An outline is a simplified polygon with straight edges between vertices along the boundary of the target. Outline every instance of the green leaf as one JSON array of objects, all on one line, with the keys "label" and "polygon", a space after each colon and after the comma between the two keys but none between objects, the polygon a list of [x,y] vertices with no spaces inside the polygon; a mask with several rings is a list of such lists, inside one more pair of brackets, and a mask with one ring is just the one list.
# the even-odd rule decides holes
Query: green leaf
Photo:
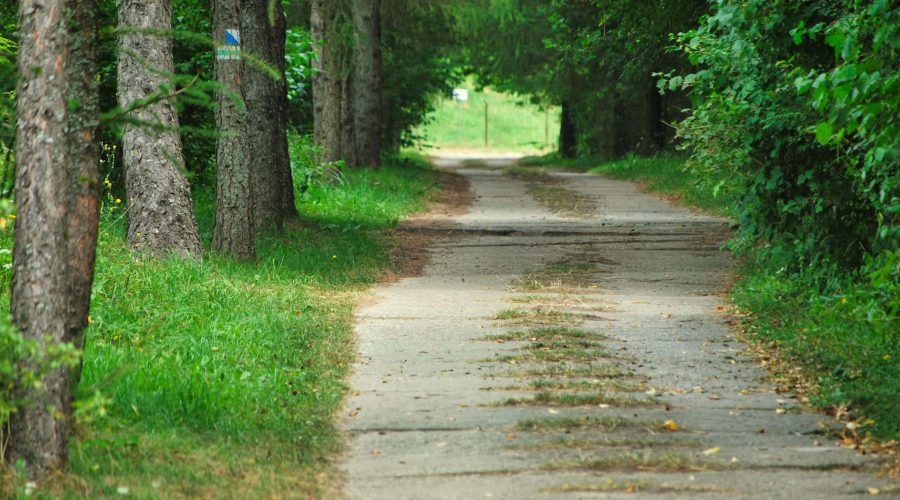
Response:
[{"label": "green leaf", "polygon": [[816,139],[820,144],[824,145],[828,143],[833,135],[833,130],[832,125],[828,122],[820,122],[816,127]]}]

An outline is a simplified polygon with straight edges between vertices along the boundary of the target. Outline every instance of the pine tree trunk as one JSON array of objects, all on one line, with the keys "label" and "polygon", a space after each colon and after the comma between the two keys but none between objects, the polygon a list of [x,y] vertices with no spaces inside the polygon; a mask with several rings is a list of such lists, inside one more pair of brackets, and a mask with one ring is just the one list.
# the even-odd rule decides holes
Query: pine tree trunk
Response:
[{"label": "pine tree trunk", "polygon": [[274,2],[274,23],[271,27],[270,41],[272,53],[272,58],[281,78],[275,81],[272,107],[275,112],[273,119],[277,133],[273,135],[273,146],[276,156],[276,165],[279,172],[277,176],[279,180],[273,188],[279,193],[276,201],[282,221],[297,219],[299,216],[297,211],[287,132],[288,126],[288,99],[286,73],[286,52],[287,20],[282,2]]},{"label": "pine tree trunk", "polygon": [[574,158],[576,154],[576,127],[572,113],[571,104],[567,101],[562,102],[559,148],[560,155],[566,158]]},{"label": "pine tree trunk", "polygon": [[665,134],[662,114],[663,112],[662,97],[655,81],[650,80],[647,84],[647,122],[646,126],[652,152],[662,151],[665,146]]},{"label": "pine tree trunk", "polygon": [[[97,14],[97,0],[21,0],[20,7],[19,85],[17,91],[17,121],[16,200],[19,212],[16,221],[10,307],[13,322],[27,339],[36,341],[44,353],[52,346],[69,343],[81,349],[89,309],[99,220],[99,157],[95,142],[98,109],[94,42]],[[59,367],[42,376],[41,387],[17,386],[16,395],[28,402],[10,417],[9,461],[25,460],[28,476],[36,476],[65,467],[72,420],[72,390],[80,374],[80,367]],[[35,360],[22,360],[24,370],[34,367]]]},{"label": "pine tree trunk", "polygon": [[339,160],[341,155],[341,125],[342,121],[341,106],[343,91],[339,48],[336,33],[336,22],[337,6],[334,0],[312,0],[311,5],[310,32],[316,52],[316,58],[313,64],[314,71],[312,81],[314,128],[315,143],[323,149],[323,161],[330,162]]},{"label": "pine tree trunk", "polygon": [[381,0],[353,0],[353,16],[355,28],[354,49],[353,107],[355,144],[355,159],[359,165],[375,167],[380,165],[382,125],[382,102],[383,98],[382,79],[381,26]]},{"label": "pine tree trunk", "polygon": [[[197,258],[202,252],[198,229],[194,214],[189,183],[181,171],[184,165],[180,136],[178,132],[178,117],[170,98],[132,112],[132,117],[144,123],[157,125],[161,128],[129,124],[124,125],[123,151],[128,199],[128,240],[131,247],[139,252],[154,255],[165,255],[172,252]],[[119,106],[125,107],[132,102],[147,97],[170,84],[166,76],[174,73],[172,42],[166,35],[152,35],[145,32],[128,32],[132,29],[165,32],[171,30],[171,0],[118,0],[118,12],[120,29],[118,79]]]},{"label": "pine tree trunk", "polygon": [[344,162],[345,166],[352,168],[359,166],[355,146],[356,140],[354,118],[354,103],[356,99],[354,95],[354,83],[355,77],[353,68],[347,68],[342,71],[344,75],[341,81],[341,92],[340,115],[341,119],[340,130],[340,152],[339,156]]},{"label": "pine tree trunk", "polygon": [[[216,157],[217,163],[217,184],[216,217],[212,246],[214,251],[240,258],[251,258],[255,253],[255,233],[250,167],[251,158],[245,136],[248,130],[246,99],[244,94],[243,63],[240,52],[240,45],[232,46],[217,45],[215,68],[216,80],[222,87],[218,95],[218,107],[216,113],[216,123],[218,134]],[[226,30],[239,35],[241,24],[240,0],[216,0],[214,4],[213,27],[213,36],[218,45],[226,42]]]},{"label": "pine tree trunk", "polygon": [[244,0],[241,13],[242,41],[247,52],[252,54],[278,73],[277,77],[257,64],[245,63],[244,68],[244,88],[249,126],[245,136],[253,164],[251,171],[251,185],[253,189],[253,212],[258,231],[268,228],[281,229],[285,219],[296,215],[287,141],[286,90],[284,74],[285,67],[284,58],[286,27],[281,2],[272,3],[273,10],[269,12],[270,0]]}]

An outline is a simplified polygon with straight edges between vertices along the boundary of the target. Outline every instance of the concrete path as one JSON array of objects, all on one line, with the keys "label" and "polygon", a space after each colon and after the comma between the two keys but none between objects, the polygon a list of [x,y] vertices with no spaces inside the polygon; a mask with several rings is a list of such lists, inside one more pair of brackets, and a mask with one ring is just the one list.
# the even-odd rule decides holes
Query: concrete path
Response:
[{"label": "concrete path", "polygon": [[355,499],[589,498],[643,495],[663,498],[732,496],[804,499],[866,495],[867,488],[891,489],[873,473],[877,464],[851,450],[839,448],[821,430],[831,419],[804,409],[765,381],[765,374],[744,356],[725,321],[720,294],[730,278],[731,261],[719,248],[727,238],[727,221],[694,213],[638,191],[631,183],[578,174],[545,174],[504,170],[510,161],[464,162],[444,159],[437,166],[469,177],[477,199],[469,213],[431,229],[459,234],[436,245],[423,275],[378,288],[375,302],[358,312],[359,357],[340,424],[348,438],[345,494]]}]

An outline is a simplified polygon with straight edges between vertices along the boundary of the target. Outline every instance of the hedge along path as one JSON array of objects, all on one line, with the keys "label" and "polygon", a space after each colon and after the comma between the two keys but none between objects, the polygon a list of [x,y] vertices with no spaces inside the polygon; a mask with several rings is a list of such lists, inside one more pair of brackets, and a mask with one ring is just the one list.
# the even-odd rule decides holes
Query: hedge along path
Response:
[{"label": "hedge along path", "polygon": [[[417,231],[457,235],[432,242],[430,258],[421,275],[378,287],[375,300],[357,312],[359,356],[351,382],[352,388],[338,421],[349,443],[342,467],[347,477],[346,496],[365,499],[578,497],[594,493],[721,497],[724,493],[764,497],[824,498],[892,489],[877,473],[879,461],[836,446],[827,434],[833,420],[802,408],[787,394],[779,394],[733,338],[719,296],[730,280],[731,258],[719,248],[728,237],[728,220],[698,214],[639,191],[633,184],[584,174],[552,173],[545,179],[523,179],[509,173],[510,160],[467,161],[437,158],[436,166],[469,179],[476,201],[468,213],[415,225]],[[541,183],[578,193],[578,203],[590,198],[592,213],[564,209],[530,195]]]}]

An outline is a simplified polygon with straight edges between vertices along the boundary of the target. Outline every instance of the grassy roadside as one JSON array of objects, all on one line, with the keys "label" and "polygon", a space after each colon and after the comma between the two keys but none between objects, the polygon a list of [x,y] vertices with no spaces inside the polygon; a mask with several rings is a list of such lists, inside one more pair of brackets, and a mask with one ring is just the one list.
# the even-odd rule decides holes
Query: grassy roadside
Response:
[{"label": "grassy roadside", "polygon": [[[79,392],[79,426],[71,448],[69,473],[28,487],[34,496],[94,497],[127,494],[145,498],[207,497],[211,498],[324,497],[334,480],[327,460],[340,447],[332,419],[343,397],[345,376],[352,358],[352,309],[389,263],[390,241],[386,232],[403,216],[421,209],[436,185],[421,160],[397,160],[376,171],[349,171],[339,183],[315,183],[299,203],[303,221],[280,236],[265,236],[259,241],[257,262],[243,264],[209,255],[200,262],[134,260],[122,240],[123,218],[120,206],[110,199],[104,213],[90,325]],[[196,198],[198,219],[207,242],[214,212],[209,194],[200,193]],[[25,494],[26,484],[14,477],[0,478],[0,497]],[[9,269],[0,274],[0,293],[8,294]],[[2,234],[2,248],[11,248],[11,232]],[[3,252],[0,263],[8,264],[10,256]]]},{"label": "grassy roadside", "polygon": [[[851,421],[843,437],[857,441],[872,437],[885,440],[900,438],[900,333],[900,254],[895,253],[890,264],[872,272],[836,273],[811,268],[799,275],[788,275],[767,261],[763,252],[745,257],[740,272],[741,278],[731,290],[731,299],[738,310],[748,341],[789,390],[800,390],[807,395],[811,404]],[[713,196],[709,185],[695,173],[684,170],[684,159],[676,156],[636,157],[610,162],[593,159],[562,160],[555,155],[522,159],[520,168],[531,169],[563,168],[600,174],[639,182],[647,189],[717,214],[729,214],[728,199]],[[828,292],[820,292],[823,278],[829,281]]]}]

